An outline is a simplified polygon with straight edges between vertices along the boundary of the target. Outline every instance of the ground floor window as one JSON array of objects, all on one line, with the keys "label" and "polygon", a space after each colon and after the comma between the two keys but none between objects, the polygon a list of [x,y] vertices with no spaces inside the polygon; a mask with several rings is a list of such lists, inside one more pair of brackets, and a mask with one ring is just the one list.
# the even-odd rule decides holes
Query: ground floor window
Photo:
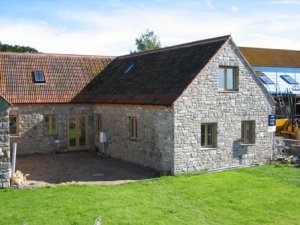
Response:
[{"label": "ground floor window", "polygon": [[242,143],[247,144],[254,144],[255,142],[255,121],[242,121],[241,133]]},{"label": "ground floor window", "polygon": [[96,130],[97,132],[101,132],[102,130],[102,118],[101,114],[96,114]]},{"label": "ground floor window", "polygon": [[217,124],[215,123],[203,123],[205,124],[201,124],[201,146],[204,147],[216,147],[217,143]]},{"label": "ground floor window", "polygon": [[18,136],[19,134],[19,117],[16,115],[13,115],[9,116],[9,132],[11,136]]},{"label": "ground floor window", "polygon": [[44,115],[44,134],[47,135],[54,135],[58,133],[57,123],[58,119],[57,121],[57,115]]},{"label": "ground floor window", "polygon": [[129,117],[130,127],[130,138],[133,140],[137,140],[137,118],[135,117]]}]

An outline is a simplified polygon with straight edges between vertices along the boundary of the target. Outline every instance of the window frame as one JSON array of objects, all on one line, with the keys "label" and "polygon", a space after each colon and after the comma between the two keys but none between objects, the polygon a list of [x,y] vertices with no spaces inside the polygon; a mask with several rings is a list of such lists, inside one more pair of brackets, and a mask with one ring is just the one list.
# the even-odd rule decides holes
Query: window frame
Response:
[{"label": "window frame", "polygon": [[[201,135],[200,139],[201,143],[201,148],[216,148],[217,146],[217,123],[202,123],[201,126]],[[211,126],[212,126],[212,134],[211,132],[212,138],[212,144],[208,144],[208,136],[209,138],[208,131],[208,127]],[[202,130],[202,126],[204,126],[204,144],[202,141],[202,137],[203,133]]]},{"label": "window frame", "polygon": [[131,63],[127,64],[127,66],[125,70],[124,69],[123,74],[127,75],[125,74],[127,74],[134,68],[135,64],[134,63]]},{"label": "window frame", "polygon": [[96,131],[98,132],[102,132],[102,114],[96,114]]},{"label": "window frame", "polygon": [[[254,120],[246,120],[241,122],[241,143],[245,145],[250,145],[255,144],[256,136],[256,121]],[[249,134],[250,138],[248,138],[248,129],[250,133]]]},{"label": "window frame", "polygon": [[[15,137],[19,136],[19,116],[17,115],[9,115],[9,135]],[[11,118],[16,118],[16,133],[11,133],[11,126],[10,124]]]},{"label": "window frame", "polygon": [[[219,66],[218,71],[218,90],[223,91],[235,92],[239,90],[239,70],[238,66]],[[227,71],[228,69],[232,69],[233,73],[233,79],[232,84],[233,88],[232,89],[228,88],[227,89],[228,73]],[[223,86],[224,87],[220,87],[220,70],[223,69],[224,73],[222,74]]]},{"label": "window frame", "polygon": [[129,125],[130,139],[134,141],[137,141],[138,137],[137,128],[138,130],[137,117],[135,116],[130,116],[129,119]]},{"label": "window frame", "polygon": [[32,71],[34,83],[46,83],[44,71],[40,70],[34,70],[36,71]]},{"label": "window frame", "polygon": [[269,77],[264,74],[262,75],[260,75],[258,76],[261,82],[266,85],[274,85],[275,84]]},{"label": "window frame", "polygon": [[[43,131],[45,136],[57,135],[58,133],[58,115],[56,114],[45,114],[43,117]],[[49,123],[48,121],[49,125],[48,130],[45,129],[46,121],[46,117],[48,116],[49,118]],[[53,131],[53,118],[55,118],[56,122],[55,127],[55,131]]]},{"label": "window frame", "polygon": [[282,75],[278,76],[288,84],[293,85],[298,85],[299,84],[294,78],[287,74]]}]

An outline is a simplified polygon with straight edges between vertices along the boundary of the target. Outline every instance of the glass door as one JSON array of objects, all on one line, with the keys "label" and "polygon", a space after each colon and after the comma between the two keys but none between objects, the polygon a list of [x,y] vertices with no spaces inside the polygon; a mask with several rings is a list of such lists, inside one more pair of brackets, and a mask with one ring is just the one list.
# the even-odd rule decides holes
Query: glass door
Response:
[{"label": "glass door", "polygon": [[87,148],[87,116],[85,115],[68,115],[68,149],[71,150],[83,150]]}]

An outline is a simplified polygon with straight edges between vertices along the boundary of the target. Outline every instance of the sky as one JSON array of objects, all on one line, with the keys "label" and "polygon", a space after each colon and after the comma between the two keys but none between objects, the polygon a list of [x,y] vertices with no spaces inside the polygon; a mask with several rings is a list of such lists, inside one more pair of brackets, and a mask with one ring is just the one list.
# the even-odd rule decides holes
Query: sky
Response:
[{"label": "sky", "polygon": [[30,0],[0,0],[0,41],[5,44],[30,46],[44,53],[54,53],[115,56],[127,54],[135,48],[135,39],[148,29],[154,31],[158,36],[163,46],[170,46],[230,34],[237,46],[272,48],[300,50],[300,0],[160,0],[149,1],[141,0]]}]

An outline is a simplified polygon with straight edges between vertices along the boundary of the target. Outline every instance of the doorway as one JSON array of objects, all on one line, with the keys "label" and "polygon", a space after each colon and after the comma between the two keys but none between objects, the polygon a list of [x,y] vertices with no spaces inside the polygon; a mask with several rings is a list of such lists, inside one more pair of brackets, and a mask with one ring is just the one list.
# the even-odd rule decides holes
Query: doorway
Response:
[{"label": "doorway", "polygon": [[68,150],[84,150],[88,148],[88,143],[87,126],[88,124],[87,115],[68,115],[67,123],[68,141]]}]

